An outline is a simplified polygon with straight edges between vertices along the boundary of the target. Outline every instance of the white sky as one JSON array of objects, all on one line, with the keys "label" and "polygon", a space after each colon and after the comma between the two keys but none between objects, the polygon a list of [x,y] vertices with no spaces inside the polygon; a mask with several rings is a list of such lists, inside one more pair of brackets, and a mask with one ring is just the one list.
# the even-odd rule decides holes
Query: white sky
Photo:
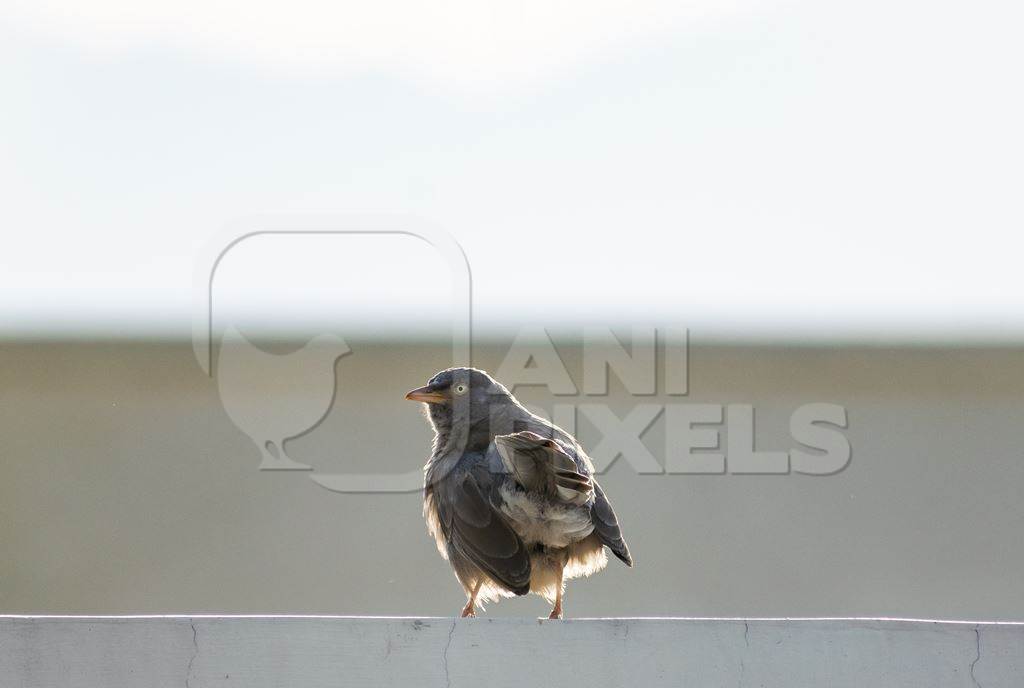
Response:
[{"label": "white sky", "polygon": [[[626,2],[393,4],[195,2],[8,2],[0,24],[0,178],[4,211],[0,311],[7,334],[88,331],[103,334],[189,334],[193,270],[202,248],[233,218],[260,213],[397,213],[418,216],[444,228],[462,244],[473,268],[475,315],[481,326],[675,320],[706,331],[804,336],[1024,338],[1024,295],[1019,274],[1024,180],[1022,5],[1012,2]],[[445,308],[444,282],[421,274],[444,267],[420,245],[267,240],[237,250],[217,278],[222,313],[255,326],[345,316],[385,324],[426,321]]]}]

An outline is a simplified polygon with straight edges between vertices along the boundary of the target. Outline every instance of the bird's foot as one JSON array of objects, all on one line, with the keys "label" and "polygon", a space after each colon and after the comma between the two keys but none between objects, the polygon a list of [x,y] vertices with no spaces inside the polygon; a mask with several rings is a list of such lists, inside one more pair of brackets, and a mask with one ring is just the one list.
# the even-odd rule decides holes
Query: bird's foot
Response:
[{"label": "bird's foot", "polygon": [[283,471],[292,470],[312,470],[312,466],[293,460],[284,453],[280,442],[276,443],[271,441],[267,441],[262,448],[263,458],[258,470],[272,471],[277,470]]},{"label": "bird's foot", "polygon": [[475,606],[472,601],[463,608],[461,614],[461,618],[474,617],[476,616],[475,610]]},{"label": "bird's foot", "polygon": [[560,605],[554,608],[551,612],[548,618],[551,619],[563,619],[563,613]]}]

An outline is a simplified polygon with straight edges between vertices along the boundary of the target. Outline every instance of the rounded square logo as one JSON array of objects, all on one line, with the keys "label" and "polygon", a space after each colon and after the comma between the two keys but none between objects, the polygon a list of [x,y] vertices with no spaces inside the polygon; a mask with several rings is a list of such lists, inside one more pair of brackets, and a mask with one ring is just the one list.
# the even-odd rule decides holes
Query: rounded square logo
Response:
[{"label": "rounded square logo", "polygon": [[[388,216],[270,216],[237,220],[207,246],[197,265],[194,287],[193,346],[199,365],[216,380],[219,397],[230,420],[251,440],[261,455],[260,470],[306,471],[317,484],[337,492],[408,492],[422,489],[422,463],[408,464],[409,454],[395,445],[401,429],[381,427],[373,415],[374,404],[401,392],[382,388],[386,375],[374,376],[374,371],[392,371],[397,366],[411,366],[409,376],[422,376],[440,367],[470,365],[471,352],[470,270],[463,250],[450,235],[416,218]],[[450,347],[432,347],[442,359],[422,362],[394,342],[396,334],[409,338],[449,339]]]}]

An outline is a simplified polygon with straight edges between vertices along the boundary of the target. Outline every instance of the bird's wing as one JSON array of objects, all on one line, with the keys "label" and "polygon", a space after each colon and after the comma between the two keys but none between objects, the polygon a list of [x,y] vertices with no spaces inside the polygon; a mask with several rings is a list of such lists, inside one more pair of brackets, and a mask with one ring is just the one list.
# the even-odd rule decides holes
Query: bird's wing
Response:
[{"label": "bird's wing", "polygon": [[594,531],[598,536],[601,542],[605,545],[622,561],[629,567],[633,567],[633,561],[627,545],[624,539],[615,513],[601,486],[594,480],[595,500],[591,508],[591,519],[594,524]]},{"label": "bird's wing", "polygon": [[491,495],[496,492],[495,477],[481,465],[445,481],[444,498],[437,500],[438,513],[450,538],[451,545],[470,561],[486,573],[495,581],[517,595],[529,593],[531,570],[530,558],[521,539],[494,508]]},{"label": "bird's wing", "polygon": [[556,441],[529,431],[495,436],[494,444],[505,468],[520,486],[529,491],[539,492],[564,502],[581,506],[587,503],[595,492],[592,479],[569,452],[571,451]]}]

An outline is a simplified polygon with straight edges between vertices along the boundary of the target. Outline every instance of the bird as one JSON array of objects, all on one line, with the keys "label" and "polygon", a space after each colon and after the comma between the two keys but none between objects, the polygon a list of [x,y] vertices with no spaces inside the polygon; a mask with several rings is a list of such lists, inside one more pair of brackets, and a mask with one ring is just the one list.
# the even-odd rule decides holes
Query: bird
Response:
[{"label": "bird", "polygon": [[285,453],[284,440],[308,431],[320,423],[332,407],[336,388],[335,367],[337,360],[352,351],[343,339],[332,334],[323,334],[314,338],[299,350],[281,355],[268,353],[255,346],[232,324],[224,333],[217,366],[218,390],[225,410],[235,425],[253,440],[262,453],[261,470],[312,470],[311,466],[294,460]]},{"label": "bird", "polygon": [[423,515],[441,556],[449,562],[468,599],[460,616],[473,617],[484,602],[534,593],[553,604],[549,619],[562,619],[565,581],[603,570],[609,561],[606,549],[631,568],[633,560],[610,501],[595,478],[593,464],[576,439],[566,431],[527,410],[507,388],[481,369],[457,366],[436,373],[426,385],[408,392],[405,399],[422,402],[435,433],[431,453],[424,469]]}]

